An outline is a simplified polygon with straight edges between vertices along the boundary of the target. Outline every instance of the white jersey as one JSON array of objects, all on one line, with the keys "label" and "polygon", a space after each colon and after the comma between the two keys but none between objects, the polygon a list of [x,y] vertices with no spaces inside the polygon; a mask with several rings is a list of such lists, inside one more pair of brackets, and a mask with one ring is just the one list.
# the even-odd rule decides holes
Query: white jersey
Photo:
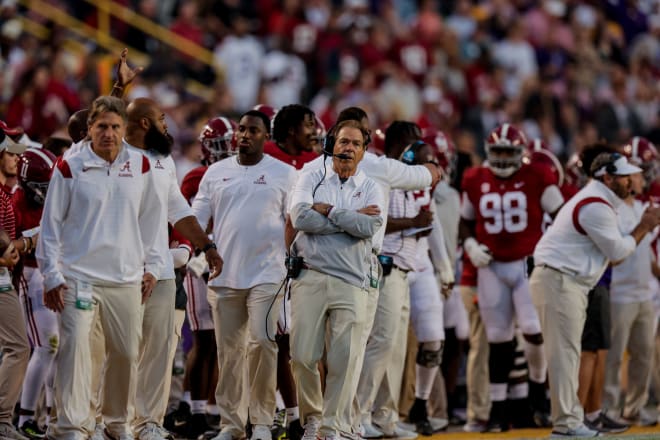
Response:
[{"label": "white jersey", "polygon": [[[381,253],[392,256],[394,265],[405,270],[417,270],[418,250],[421,246],[414,234],[411,234],[409,230],[403,230],[385,234]],[[412,193],[401,190],[392,190],[390,194],[390,201],[388,213],[388,218],[396,219],[403,218],[415,218],[418,214],[421,207],[416,204]]]},{"label": "white jersey", "polygon": [[[652,258],[651,244],[653,239],[653,234],[646,234],[640,242],[633,253],[617,265],[613,266],[610,290],[610,300],[615,303],[627,303],[647,301],[653,299],[654,293],[652,282],[653,275],[651,270]],[[647,205],[638,200],[634,200],[633,206],[623,203],[617,209],[619,229],[623,235],[631,233],[638,223]]]},{"label": "white jersey", "polygon": [[234,99],[234,108],[240,112],[247,111],[256,104],[261,78],[261,68],[264,52],[261,44],[252,34],[241,37],[229,35],[215,48],[215,61],[223,68],[225,75],[225,80]]},{"label": "white jersey", "polygon": [[[149,159],[155,184],[155,190],[152,196],[157,198],[159,209],[159,223],[152,226],[157,229],[156,250],[166,255],[170,254],[169,244],[168,223],[174,224],[184,218],[193,215],[192,210],[181,193],[177,182],[175,165],[171,156],[164,156],[150,150],[143,150],[135,147],[125,142],[130,150],[141,153]],[[167,280],[175,278],[173,262],[172,258],[165,258],[165,266],[161,273],[160,280]]]},{"label": "white jersey", "polygon": [[193,211],[202,227],[206,229],[210,219],[213,218],[213,231],[219,253],[224,259],[222,274],[209,282],[209,286],[237,289],[247,289],[263,283],[280,283],[285,276],[285,255],[284,232],[289,193],[296,180],[295,168],[265,154],[258,164],[251,166],[240,166],[237,155],[211,165],[201,180],[198,192],[193,202]]},{"label": "white jersey", "polygon": [[[424,166],[419,165],[415,166],[407,165],[400,161],[383,156],[379,156],[367,151],[357,168],[364,172],[366,176],[375,181],[384,197],[384,206],[385,213],[389,208],[389,194],[392,189],[414,190],[421,189],[430,186],[432,179],[430,171]],[[382,247],[385,230],[385,223],[372,239],[373,248],[375,252],[379,254]],[[303,165],[303,170],[323,167],[324,161],[324,155]],[[332,166],[332,161],[328,157],[326,165],[328,176],[333,173]]]},{"label": "white jersey", "polygon": [[441,181],[436,187],[433,194],[436,209],[437,217],[442,227],[446,247],[452,266],[456,265],[456,254],[458,243],[458,230],[460,219],[460,195],[457,190],[452,187],[445,181]]}]

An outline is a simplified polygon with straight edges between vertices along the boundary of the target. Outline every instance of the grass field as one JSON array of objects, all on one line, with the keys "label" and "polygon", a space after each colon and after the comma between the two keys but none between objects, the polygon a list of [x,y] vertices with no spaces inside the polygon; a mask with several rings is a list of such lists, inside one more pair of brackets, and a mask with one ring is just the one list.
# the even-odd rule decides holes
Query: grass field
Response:
[{"label": "grass field", "polygon": [[[549,438],[550,433],[550,429],[516,429],[504,433],[492,434],[469,433],[461,432],[455,432],[441,433],[433,435],[430,439],[437,440],[477,440],[481,439],[488,440],[506,439],[513,440],[521,440],[544,439]],[[660,426],[654,427],[633,427],[628,431],[622,434],[605,435],[605,438],[610,439],[641,440],[660,439]],[[418,440],[422,440],[426,437],[419,437]]]}]

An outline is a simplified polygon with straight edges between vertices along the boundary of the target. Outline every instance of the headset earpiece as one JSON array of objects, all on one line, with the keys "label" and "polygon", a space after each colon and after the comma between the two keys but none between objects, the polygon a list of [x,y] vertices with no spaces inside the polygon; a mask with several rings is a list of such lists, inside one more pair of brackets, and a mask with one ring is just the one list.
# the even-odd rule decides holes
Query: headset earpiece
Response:
[{"label": "headset earpiece", "polygon": [[336,140],[334,134],[334,130],[336,126],[332,126],[328,131],[324,140],[323,153],[324,155],[333,156],[334,152],[334,147]]},{"label": "headset earpiece", "polygon": [[610,154],[610,161],[606,166],[606,172],[611,175],[613,175],[617,172],[617,168],[615,164],[615,162],[621,158],[622,157],[620,153],[615,153]]}]

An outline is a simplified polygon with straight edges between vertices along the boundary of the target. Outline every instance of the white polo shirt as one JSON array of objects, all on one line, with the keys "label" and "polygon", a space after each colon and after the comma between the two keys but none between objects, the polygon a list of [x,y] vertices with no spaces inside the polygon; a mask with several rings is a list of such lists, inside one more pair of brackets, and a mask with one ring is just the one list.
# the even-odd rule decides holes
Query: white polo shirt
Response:
[{"label": "white polo shirt", "polygon": [[[635,239],[629,234],[623,235],[619,229],[616,209],[624,202],[619,197],[600,181],[592,180],[561,208],[554,221],[537,244],[534,254],[535,265],[546,265],[572,275],[580,282],[592,288],[597,282],[610,262],[618,262],[632,254],[636,247]],[[574,212],[577,204],[588,197],[595,197],[605,200],[608,204],[595,202],[584,205],[578,212],[576,220],[585,233],[579,232],[574,221]]]},{"label": "white polo shirt", "polygon": [[238,163],[238,155],[217,162],[210,166],[200,182],[199,190],[192,204],[193,211],[203,229],[209,224],[209,220],[213,220],[213,233],[219,253],[224,261],[223,269],[220,275],[209,282],[209,286],[237,289],[247,289],[263,283],[281,283],[285,276],[285,251],[284,234],[289,192],[294,185],[296,178],[295,168],[265,154],[258,164],[251,166],[243,166]]}]

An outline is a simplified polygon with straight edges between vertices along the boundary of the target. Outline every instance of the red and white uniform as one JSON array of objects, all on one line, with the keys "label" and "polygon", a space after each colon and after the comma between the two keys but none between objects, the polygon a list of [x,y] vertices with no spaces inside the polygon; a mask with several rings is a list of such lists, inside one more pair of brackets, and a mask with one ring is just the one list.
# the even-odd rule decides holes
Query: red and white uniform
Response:
[{"label": "red and white uniform", "polygon": [[563,203],[563,198],[557,185],[555,176],[545,167],[534,164],[524,165],[508,178],[497,178],[488,167],[471,168],[465,172],[462,185],[463,191],[461,214],[464,220],[475,221],[475,239],[489,248],[494,260],[487,266],[478,269],[478,301],[489,342],[509,342],[514,336],[514,314],[524,334],[540,334],[540,323],[530,295],[527,276],[526,257],[532,255],[536,244],[541,237],[544,213],[554,213]]},{"label": "red and white uniform", "polygon": [[264,146],[264,153],[269,155],[276,159],[277,159],[292,166],[298,170],[302,169],[303,165],[308,162],[310,162],[319,156],[316,152],[310,151],[303,151],[296,155],[290,155],[277,146],[276,142],[266,142]]},{"label": "red and white uniform", "polygon": [[[28,335],[33,347],[49,347],[56,349],[59,337],[57,318],[56,313],[46,308],[43,303],[43,278],[39,269],[33,251],[24,257],[23,279],[20,285],[19,291],[23,303],[26,317]],[[43,206],[30,203],[21,187],[17,187],[13,195],[13,200],[16,216],[16,229],[18,237],[25,231],[38,227],[41,221]]]},{"label": "red and white uniform", "polygon": [[[183,283],[187,296],[186,314],[192,331],[214,330],[211,308],[207,298],[207,283],[204,277],[197,277],[191,271],[187,271],[186,276]],[[181,184],[181,192],[188,202],[191,203],[198,191],[201,180],[209,166],[200,166],[187,173]]]}]

